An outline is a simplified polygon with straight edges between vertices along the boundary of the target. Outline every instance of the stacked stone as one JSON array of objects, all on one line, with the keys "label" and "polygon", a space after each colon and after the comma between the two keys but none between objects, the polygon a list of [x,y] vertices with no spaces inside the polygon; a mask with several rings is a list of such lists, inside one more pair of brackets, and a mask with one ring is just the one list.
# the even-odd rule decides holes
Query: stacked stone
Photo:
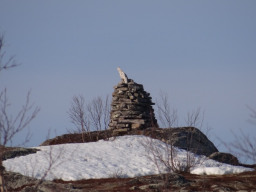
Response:
[{"label": "stacked stone", "polygon": [[151,100],[150,94],[144,91],[143,85],[135,83],[132,79],[128,79],[128,83],[121,82],[116,86],[114,87],[114,91],[112,95],[113,96],[112,100],[110,118],[109,129],[115,129],[121,131],[127,131],[133,129],[144,129],[150,127],[157,126],[157,120],[155,119],[154,110],[152,106],[154,104]]}]

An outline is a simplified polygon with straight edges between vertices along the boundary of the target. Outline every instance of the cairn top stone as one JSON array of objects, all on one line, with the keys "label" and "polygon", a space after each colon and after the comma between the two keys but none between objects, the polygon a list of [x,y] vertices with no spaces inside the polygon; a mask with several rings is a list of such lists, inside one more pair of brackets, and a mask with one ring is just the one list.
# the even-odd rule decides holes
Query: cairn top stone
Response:
[{"label": "cairn top stone", "polygon": [[127,84],[128,82],[128,76],[122,71],[120,67],[117,68],[117,69],[119,73],[120,77],[123,82]]}]

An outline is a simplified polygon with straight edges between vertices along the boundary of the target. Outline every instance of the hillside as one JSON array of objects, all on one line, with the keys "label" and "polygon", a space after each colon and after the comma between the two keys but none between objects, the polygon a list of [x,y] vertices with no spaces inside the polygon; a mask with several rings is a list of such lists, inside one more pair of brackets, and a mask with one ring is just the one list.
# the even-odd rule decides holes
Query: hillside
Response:
[{"label": "hillside", "polygon": [[[155,146],[164,154],[166,144],[158,140],[153,139],[140,135],[134,136],[130,135],[121,137],[117,136],[103,140],[77,144],[79,143],[69,142],[74,144],[61,144],[50,146],[45,146],[37,147],[40,151],[30,155],[14,158],[3,162],[8,171],[20,172],[24,175],[35,177],[40,180],[22,176],[16,173],[7,172],[7,176],[8,184],[13,191],[25,191],[36,186],[42,178],[48,180],[43,182],[38,185],[41,191],[51,191],[50,188],[59,188],[59,191],[165,191],[178,191],[182,189],[189,191],[228,191],[244,190],[249,191],[256,188],[255,182],[256,180],[255,172],[250,169],[239,166],[234,166],[217,162],[202,156],[190,154],[194,163],[189,173],[182,172],[174,174],[167,174],[164,166],[160,171],[150,159],[147,153],[147,145],[142,145],[150,141],[154,141]],[[189,154],[184,150],[176,148],[177,155],[176,157],[178,162],[186,162],[186,156]],[[53,142],[68,137],[68,134],[45,142]],[[73,137],[79,135],[69,135],[69,140]],[[51,166],[48,165],[51,160],[52,162]],[[47,168],[51,169],[47,172]],[[48,173],[43,177],[46,172]]]}]

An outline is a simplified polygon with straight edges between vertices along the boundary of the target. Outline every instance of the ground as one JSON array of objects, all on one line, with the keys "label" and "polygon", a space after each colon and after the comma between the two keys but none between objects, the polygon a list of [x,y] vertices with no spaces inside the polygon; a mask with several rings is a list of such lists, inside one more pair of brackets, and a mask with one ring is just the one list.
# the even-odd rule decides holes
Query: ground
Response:
[{"label": "ground", "polygon": [[[120,191],[124,192],[141,191],[153,192],[170,191],[205,191],[203,192],[210,191],[256,191],[256,171],[252,172],[247,172],[239,174],[226,175],[218,176],[196,175],[186,173],[172,174],[155,175],[132,178],[120,178],[98,179],[94,179],[74,181],[69,181],[55,180],[51,182],[43,182],[36,191],[41,191],[48,192],[52,191],[56,192],[60,191],[63,192],[67,191],[86,192],[116,192]],[[29,180],[31,181],[25,183],[18,186],[9,188],[9,191],[17,191],[35,191],[33,187],[36,187],[37,181],[33,180]],[[19,180],[25,181],[25,178],[19,177],[15,174],[8,173],[9,180],[15,182],[16,184],[20,182]],[[10,179],[11,177],[16,179]]]},{"label": "ground", "polygon": [[[138,177],[139,178],[120,179],[116,178],[110,179],[84,180],[72,182],[72,185],[76,188],[78,188],[82,191],[120,191],[180,191],[181,189],[184,191],[235,191],[239,190],[252,191],[256,191],[256,177],[255,172],[248,172],[244,173],[235,175],[213,176],[206,176],[186,174],[161,175]],[[66,183],[61,181],[54,181],[60,183]]]}]

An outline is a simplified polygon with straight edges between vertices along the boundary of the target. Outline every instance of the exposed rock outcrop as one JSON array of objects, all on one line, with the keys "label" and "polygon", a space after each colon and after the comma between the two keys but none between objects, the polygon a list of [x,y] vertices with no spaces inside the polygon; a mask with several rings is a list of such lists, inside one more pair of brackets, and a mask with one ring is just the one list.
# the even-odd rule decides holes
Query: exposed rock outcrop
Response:
[{"label": "exposed rock outcrop", "polygon": [[50,181],[40,180],[30,177],[24,176],[18,173],[10,172],[5,172],[4,176],[6,183],[8,191],[9,192],[38,192],[54,192],[52,191],[61,192],[77,192],[82,191],[78,189],[74,189],[72,184],[61,184]]},{"label": "exposed rock outcrop", "polygon": [[[215,146],[199,129],[192,127],[167,128],[155,128],[149,127],[145,129],[133,129],[127,132],[121,132],[115,133],[115,129],[113,129],[97,132],[91,132],[90,137],[87,135],[85,135],[85,142],[89,142],[96,141],[99,139],[107,139],[114,135],[118,136],[125,135],[143,135],[151,137],[166,142],[172,142],[173,145],[179,148],[185,149],[200,155],[208,156],[215,152],[218,152],[218,150]],[[66,134],[52,139],[50,139],[41,144],[41,146],[47,145],[51,145],[69,143],[82,143],[81,134]]]},{"label": "exposed rock outcrop", "polygon": [[196,154],[208,156],[215,152],[218,152],[218,150],[212,142],[208,139],[206,135],[201,132],[200,130],[194,127],[179,127],[177,128],[149,128],[145,130],[141,134],[152,137],[153,138],[158,139],[173,145],[173,146],[190,151]]},{"label": "exposed rock outcrop", "polygon": [[204,134],[198,129],[194,127],[182,127],[180,128],[175,128],[163,129],[165,133],[164,135],[168,136],[169,140],[173,141],[173,145],[178,147],[182,149],[188,150],[194,153],[201,155],[209,156],[211,154],[215,152],[218,152],[218,150],[213,143],[209,140],[205,134]]},{"label": "exposed rock outcrop", "polygon": [[40,150],[38,149],[33,148],[29,148],[13,147],[15,148],[11,147],[6,147],[4,152],[3,155],[2,160],[10,159],[13,158],[21,156],[24,156],[30,154],[35,153]]}]

